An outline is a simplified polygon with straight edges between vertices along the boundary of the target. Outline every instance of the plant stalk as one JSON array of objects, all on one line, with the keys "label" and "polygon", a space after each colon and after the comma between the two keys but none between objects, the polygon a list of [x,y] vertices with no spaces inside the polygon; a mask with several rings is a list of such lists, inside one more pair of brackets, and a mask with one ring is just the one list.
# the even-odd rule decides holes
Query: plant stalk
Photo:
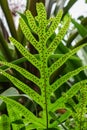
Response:
[{"label": "plant stalk", "polygon": [[0,4],[6,18],[7,22],[8,25],[12,36],[16,39],[18,40],[17,32],[16,31],[13,19],[12,14],[9,8],[7,0],[0,0]]}]

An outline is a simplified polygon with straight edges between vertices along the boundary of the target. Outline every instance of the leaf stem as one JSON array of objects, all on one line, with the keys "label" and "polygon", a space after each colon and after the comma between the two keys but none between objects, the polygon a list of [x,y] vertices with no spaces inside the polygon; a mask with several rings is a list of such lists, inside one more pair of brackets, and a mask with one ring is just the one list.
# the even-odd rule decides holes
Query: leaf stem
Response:
[{"label": "leaf stem", "polygon": [[0,4],[3,11],[5,15],[7,22],[8,25],[11,33],[14,38],[18,40],[17,32],[16,31],[13,19],[12,14],[9,8],[7,0],[2,1],[4,0],[0,0]]},{"label": "leaf stem", "polygon": [[13,59],[12,56],[12,55],[8,46],[7,42],[5,41],[3,36],[2,35],[0,31],[0,44],[1,42],[0,47],[2,48],[2,52],[7,60],[10,61]]}]

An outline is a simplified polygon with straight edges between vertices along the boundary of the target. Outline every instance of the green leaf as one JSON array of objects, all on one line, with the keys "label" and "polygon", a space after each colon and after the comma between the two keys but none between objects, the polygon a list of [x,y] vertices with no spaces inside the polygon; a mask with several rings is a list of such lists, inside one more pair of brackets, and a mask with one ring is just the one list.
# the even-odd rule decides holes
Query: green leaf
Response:
[{"label": "green leaf", "polygon": [[73,19],[72,18],[72,22],[78,30],[79,34],[83,37],[85,37],[87,34],[87,29],[81,24],[80,24]]},{"label": "green leaf", "polygon": [[[26,15],[28,22],[28,23],[30,27],[33,32],[38,33],[38,27],[36,23],[34,18],[29,10],[26,11]],[[26,32],[25,31],[25,33],[26,33]],[[29,37],[30,37],[30,36],[29,35]]]},{"label": "green leaf", "polygon": [[71,51],[70,51],[63,56],[52,65],[49,69],[49,75],[51,75],[55,70],[56,72],[56,68],[57,69],[61,66],[73,55],[79,50],[83,47],[87,45],[87,44],[84,44],[76,48]]},{"label": "green leaf", "polygon": [[[15,111],[14,107],[12,107],[12,105],[6,103],[7,107],[8,114],[10,119],[10,122],[12,126],[13,130],[18,129],[19,130],[22,126],[23,128],[24,124],[17,125],[16,122],[16,120],[21,120],[23,122],[21,118],[21,116],[20,116],[18,111]],[[13,123],[14,122],[16,123]]]},{"label": "green leaf", "polygon": [[55,19],[53,19],[52,23],[49,23],[51,24],[49,29],[48,27],[48,30],[46,34],[47,40],[50,36],[51,38],[51,36],[54,32],[58,26],[62,17],[63,12],[64,11],[60,10],[57,15]]},{"label": "green leaf", "polygon": [[55,81],[51,86],[52,87],[48,88],[48,91],[50,91],[50,94],[56,90],[64,83],[72,77],[76,75],[82,71],[83,70],[87,69],[87,66],[82,66],[84,67],[79,67],[79,68],[73,71],[69,72],[60,78]]},{"label": "green leaf", "polygon": [[24,45],[21,45],[18,41],[17,42],[14,38],[10,37],[11,42],[17,47],[20,52],[20,54],[21,52],[23,56],[30,62],[38,68],[39,64],[39,62],[36,58],[36,57],[31,54],[28,50],[25,50],[27,49],[22,46]]},{"label": "green leaf", "polygon": [[10,121],[8,116],[4,114],[1,116],[0,117],[0,130],[10,130]]},{"label": "green leaf", "polygon": [[72,98],[77,92],[81,89],[82,85],[87,83],[87,80],[83,80],[73,85],[63,96],[56,100],[56,102],[51,105],[51,108],[49,105],[50,111],[54,112],[52,111],[56,111],[57,108],[65,108],[64,103],[66,103],[68,99]]},{"label": "green leaf", "polygon": [[0,61],[0,64],[2,64],[14,69],[17,71],[27,79],[32,81],[40,87],[40,79],[38,78],[37,77],[26,70],[22,68],[17,65],[11,63]]},{"label": "green leaf", "polygon": [[46,27],[45,29],[47,22],[47,15],[46,10],[43,4],[41,3],[37,3],[36,6],[36,8],[38,16],[35,17],[37,18],[35,18],[38,23],[39,23],[39,27],[42,27],[42,30],[45,31]]},{"label": "green leaf", "polygon": [[[43,127],[43,123],[41,123],[40,119],[38,119],[35,115],[22,105],[19,103],[9,98],[2,96],[0,96],[0,100],[1,98],[4,102],[12,107],[14,107],[14,110],[18,112],[16,113],[19,113],[19,116],[22,117],[22,116],[29,122],[36,124],[38,127],[38,125]],[[27,117],[26,115],[27,113]]]},{"label": "green leaf", "polygon": [[[68,19],[64,25],[60,30],[58,34],[54,39],[49,47],[47,51],[48,51],[48,55],[52,54],[58,46],[63,38],[66,32],[70,22],[70,19]],[[48,31],[49,31],[49,30],[48,29]]]},{"label": "green leaf", "polygon": [[38,104],[43,105],[42,99],[43,100],[40,95],[28,86],[16,78],[14,77],[2,70],[0,70],[0,74],[1,73],[5,76],[18,88],[30,97],[32,98],[30,99],[32,99],[38,103]]},{"label": "green leaf", "polygon": [[[20,25],[21,29],[23,32],[27,40],[39,51],[37,46],[38,42],[35,38],[31,32],[30,28],[28,26],[22,18],[20,20]],[[38,31],[38,28],[35,29]],[[32,20],[32,19],[31,18],[31,20]]]}]

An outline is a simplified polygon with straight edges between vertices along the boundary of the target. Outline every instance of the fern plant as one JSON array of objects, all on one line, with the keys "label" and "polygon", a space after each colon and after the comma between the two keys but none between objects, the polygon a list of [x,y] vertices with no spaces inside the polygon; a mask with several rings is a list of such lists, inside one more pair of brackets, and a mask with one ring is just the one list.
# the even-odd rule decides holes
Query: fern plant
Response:
[{"label": "fern plant", "polygon": [[[38,15],[34,18],[31,13],[30,11],[26,11],[25,17],[21,17],[20,22],[20,26],[26,38],[33,46],[38,52],[38,54],[36,55],[30,53],[22,44],[17,41],[12,37],[10,37],[10,40],[20,52],[27,60],[29,62],[38,69],[39,73],[40,73],[40,77],[38,77],[19,66],[12,63],[1,61],[0,60],[0,64],[7,66],[15,70],[21,74],[19,75],[21,75],[30,81],[32,81],[40,90],[40,92],[38,92],[33,89],[29,86],[10,74],[4,70],[0,69],[0,73],[9,79],[14,85],[16,87],[24,93],[41,107],[40,115],[38,116],[34,114],[29,110],[21,104],[14,100],[10,98],[8,98],[4,96],[0,96],[0,99],[4,101],[6,103],[9,117],[11,123],[14,130],[18,130],[27,129],[25,130],[35,129],[39,130],[46,129],[60,129],[60,125],[66,129],[68,129],[63,126],[62,122],[66,121],[71,115],[74,119],[74,114],[72,109],[66,106],[66,103],[71,99],[73,103],[73,101],[72,97],[76,95],[78,91],[82,89],[81,87],[86,87],[87,80],[80,81],[75,84],[65,93],[59,98],[57,99],[53,102],[51,102],[51,97],[56,90],[69,79],[74,76],[81,72],[83,70],[87,68],[87,66],[84,66],[77,69],[66,74],[58,79],[57,79],[52,83],[50,83],[50,77],[73,55],[80,49],[85,46],[87,45],[87,44],[84,44],[76,48],[71,51],[71,50],[67,53],[62,56],[49,67],[48,64],[48,60],[51,55],[53,55],[56,49],[61,42],[68,28],[70,22],[70,18],[67,18],[63,24],[63,25],[59,31],[59,33],[54,37],[53,41],[49,44],[48,45],[48,41],[50,38],[55,32],[55,30],[61,22],[62,12],[63,14],[62,10],[60,10],[56,17],[52,19],[47,19],[47,16],[45,8],[43,4],[41,3],[37,3],[36,7]],[[56,110],[61,109],[61,108],[66,109],[66,112],[62,115],[60,117],[56,117]],[[34,34],[38,35],[38,40],[36,39]],[[80,106],[76,104],[77,108]],[[86,105],[83,106],[86,107]],[[85,113],[86,115],[86,110]],[[80,114],[81,116],[81,111]]]},{"label": "fern plant", "polygon": [[3,114],[0,118],[0,129],[3,130],[3,129],[8,130],[10,129],[10,124],[9,117],[7,115]]}]

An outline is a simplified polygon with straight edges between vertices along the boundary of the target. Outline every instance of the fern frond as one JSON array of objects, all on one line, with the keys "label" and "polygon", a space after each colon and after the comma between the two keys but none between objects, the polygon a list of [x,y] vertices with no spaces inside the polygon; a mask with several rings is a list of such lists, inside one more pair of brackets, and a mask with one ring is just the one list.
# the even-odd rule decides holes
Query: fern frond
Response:
[{"label": "fern frond", "polygon": [[55,101],[55,103],[54,103],[50,106],[49,107],[50,111],[53,111],[51,112],[56,111],[56,108],[60,106],[64,106],[64,105],[67,101],[69,99],[73,97],[81,88],[83,84],[87,84],[87,80],[83,80],[73,85],[64,95]]},{"label": "fern frond", "polygon": [[[51,124],[50,123],[51,128],[54,128],[56,126],[57,127],[59,123],[60,126],[60,122],[64,122],[65,120],[69,118],[72,113],[71,111],[67,111],[62,115],[61,114],[60,118],[58,118],[58,121],[56,121]],[[68,129],[63,128],[66,130]],[[63,129],[58,129],[61,130]]]},{"label": "fern frond", "polygon": [[20,52],[20,54],[21,52],[23,56],[30,62],[39,69],[39,64],[40,66],[39,62],[35,56],[30,53],[29,52],[26,48],[22,47],[24,46],[22,45],[17,41],[13,38],[11,37],[9,38],[12,43],[17,47]]},{"label": "fern frond", "polygon": [[40,79],[34,75],[23,68],[22,68],[17,65],[11,63],[0,61],[0,64],[5,65],[16,70],[17,71],[27,79],[33,82],[37,85],[38,85],[39,88],[40,86]]},{"label": "fern frond", "polygon": [[19,113],[16,113],[18,112],[14,110],[14,106],[13,108],[12,105],[6,103],[8,114],[10,119],[10,123],[12,126],[13,130],[20,130],[23,126],[25,124],[19,124],[21,125],[17,124],[17,125],[14,123],[12,122],[15,122],[17,120],[21,120],[21,116],[20,118]]},{"label": "fern frond", "polygon": [[[27,26],[25,22],[21,17],[20,22],[20,26],[22,30],[22,31],[24,34],[26,38],[37,50],[38,51],[39,51],[37,46],[38,42],[35,38],[31,32],[30,27],[29,29],[28,24]],[[37,31],[39,30],[36,28],[34,28],[38,30]],[[32,20],[31,18],[30,20]]]},{"label": "fern frond", "polygon": [[[30,12],[31,11],[27,11],[25,15],[27,22],[22,18],[20,20],[20,26],[26,38],[33,46],[38,52],[38,57],[30,53],[22,44],[11,37],[10,40],[16,47],[25,58],[36,68],[37,68],[40,73],[40,78],[37,77],[33,74],[15,64],[0,61],[0,64],[2,64],[14,69],[27,79],[31,81],[37,86],[40,88],[41,94],[40,94],[32,89],[31,88],[29,84],[29,86],[24,83],[4,70],[0,69],[0,73],[9,79],[14,85],[16,87],[19,89],[37,103],[41,108],[41,117],[38,117],[25,107],[16,101],[12,99],[6,97],[0,96],[0,100],[1,99],[7,104],[7,108],[10,114],[9,115],[11,119],[13,113],[14,115],[15,113],[15,112],[19,113],[19,116],[23,121],[24,125],[26,126],[26,130],[31,129],[41,129],[56,128],[57,125],[56,120],[52,120],[51,121],[52,117],[50,114],[50,112],[55,114],[55,111],[60,108],[60,109],[63,108],[67,109],[67,113],[64,114],[60,119],[61,122],[65,120],[71,116],[72,116],[72,110],[67,107],[66,104],[69,100],[69,99],[73,100],[73,97],[80,91],[82,84],[86,85],[87,84],[87,80],[84,80],[75,84],[64,94],[62,96],[52,103],[51,100],[51,94],[55,92],[56,88],[57,89],[69,79],[74,76],[80,73],[82,70],[87,69],[87,66],[84,66],[77,69],[66,74],[52,83],[51,85],[50,82],[50,78],[55,72],[57,70],[73,55],[81,48],[86,46],[87,44],[84,44],[72,50],[71,50],[67,53],[62,55],[59,59],[57,58],[55,62],[52,65],[48,66],[49,58],[49,57],[53,55],[55,50],[56,49],[63,38],[68,28],[70,22],[70,18],[67,19],[69,20],[65,20],[63,25],[59,31],[57,35],[56,34],[53,40],[47,48],[48,41],[55,32],[55,30],[60,22],[62,15],[62,10],[60,10],[58,14],[53,20],[54,21],[47,20],[47,16],[45,8],[43,4],[42,3],[38,3],[36,8],[38,16],[34,18]],[[12,120],[12,121],[14,121],[19,118],[15,116]],[[38,41],[34,36],[34,35],[38,36]],[[10,112],[10,107],[13,107],[13,112],[11,110]],[[17,127],[16,123],[15,125],[15,129]],[[25,118],[23,119],[22,119],[22,115]],[[77,103],[75,107],[78,107]],[[86,105],[87,101],[85,104]],[[50,122],[52,121],[53,123]]]},{"label": "fern frond", "polygon": [[54,32],[58,26],[62,17],[63,12],[64,11],[60,10],[57,15],[56,18],[53,19],[52,23],[49,23],[51,24],[49,29],[48,27],[48,31],[46,33],[46,38],[48,39]]},{"label": "fern frond", "polygon": [[[76,112],[76,113],[73,114],[74,119],[77,121],[78,128],[80,129],[84,129],[85,130],[87,127],[87,119],[86,115],[87,111],[87,84],[83,83],[82,85],[81,83],[81,86],[79,98],[79,102],[76,106],[75,108]],[[76,120],[75,118],[76,115]]]},{"label": "fern frond", "polygon": [[51,67],[49,67],[49,71],[48,69],[49,72],[49,76],[50,75],[64,64],[67,60],[79,50],[83,47],[85,47],[87,44],[84,44],[80,46],[72,50],[71,50],[63,56],[58,60],[57,61],[53,63]]},{"label": "fern frond", "polygon": [[[14,107],[15,111],[17,111],[18,112],[20,117],[23,117],[28,121],[32,123],[37,125],[38,127],[38,125],[43,128],[44,128],[43,125],[43,123],[41,123],[40,119],[38,119],[35,115],[22,105],[14,100],[11,99],[3,96],[0,96],[0,99],[4,101],[4,102],[12,107]],[[27,116],[26,117],[26,115],[27,115]]]},{"label": "fern frond", "polygon": [[[33,32],[38,33],[38,27],[35,21],[35,18],[32,15],[31,12],[29,10],[26,11],[26,17],[27,17],[28,23],[29,24],[30,28]],[[26,31],[25,32],[23,31],[26,34]],[[28,35],[29,35],[29,32]],[[29,28],[27,30],[29,29]],[[33,38],[34,39],[34,37]],[[36,45],[34,44],[34,45]],[[30,33],[31,33],[31,32]],[[26,35],[25,35],[26,36]],[[29,37],[30,37],[30,36]],[[29,38],[28,38],[29,39]],[[30,40],[29,40],[30,41]]]},{"label": "fern frond", "polygon": [[4,114],[1,116],[0,117],[0,130],[10,130],[10,121],[8,116]]},{"label": "fern frond", "polygon": [[43,4],[41,3],[37,3],[36,6],[37,13],[38,15],[36,17],[37,22],[38,20],[39,27],[42,27],[42,30],[45,31],[47,24],[47,15],[46,10]]},{"label": "fern frond", "polygon": [[15,86],[26,94],[39,104],[41,105],[41,103],[43,107],[43,101],[41,96],[36,92],[28,86],[16,78],[12,76],[4,71],[0,69],[0,73],[1,73],[9,79]]},{"label": "fern frond", "polygon": [[[82,66],[84,67],[79,67],[79,68],[66,74],[60,78],[55,81],[50,87],[49,89],[48,87],[48,91],[50,91],[50,94],[56,90],[64,83],[72,77],[78,74],[82,71],[86,69],[87,69],[87,66]],[[49,96],[50,96],[50,95],[49,94]]]},{"label": "fern frond", "polygon": [[52,54],[58,46],[63,38],[66,32],[68,27],[69,27],[70,20],[69,18],[60,30],[59,32],[50,45],[47,51],[48,51],[48,56]]}]

